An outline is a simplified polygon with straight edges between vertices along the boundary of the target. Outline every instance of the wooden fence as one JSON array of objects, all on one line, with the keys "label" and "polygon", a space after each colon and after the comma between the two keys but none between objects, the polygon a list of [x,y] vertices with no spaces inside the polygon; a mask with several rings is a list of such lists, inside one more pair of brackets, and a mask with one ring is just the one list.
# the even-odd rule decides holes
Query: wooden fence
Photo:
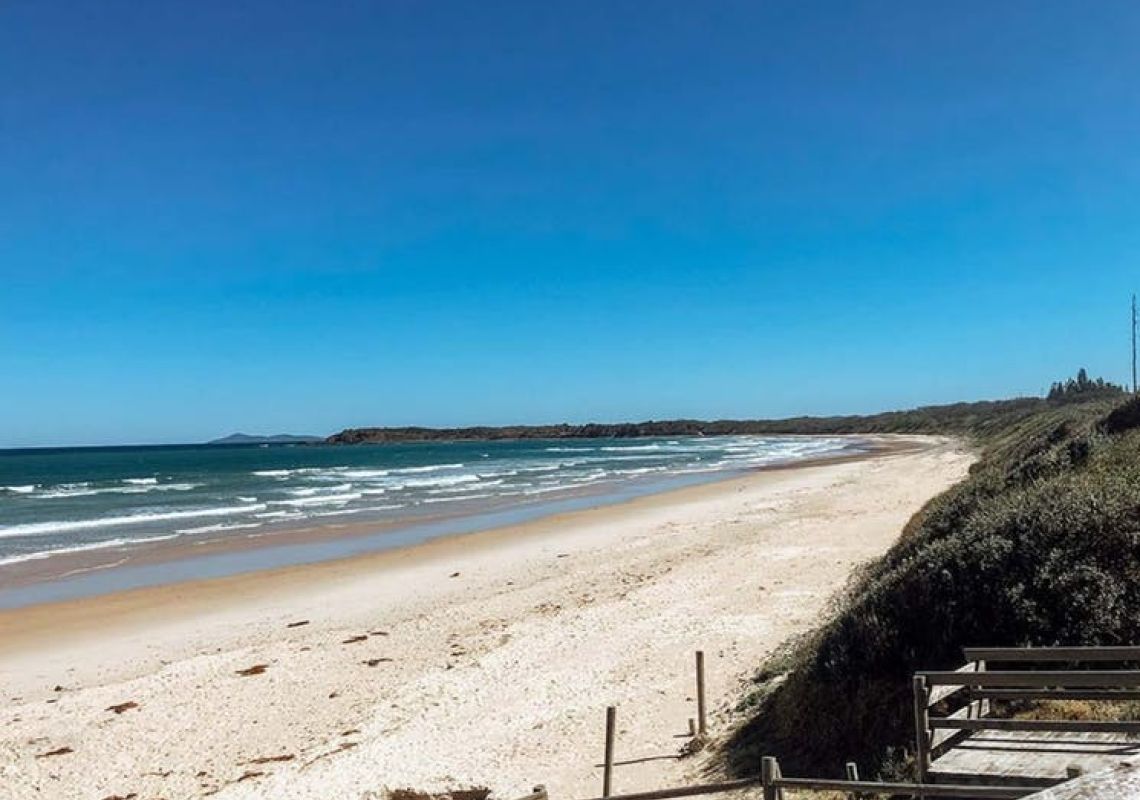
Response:
[{"label": "wooden fence", "polygon": [[1012,800],[1025,797],[1039,791],[1040,787],[932,784],[901,782],[866,781],[862,780],[794,777],[783,777],[777,758],[763,757],[761,767],[761,775],[757,777],[642,792],[612,795],[608,798],[595,798],[591,800],[661,800],[758,789],[762,790],[764,800],[783,800],[785,790],[805,790],[842,792],[854,797],[909,795],[918,798],[954,797],[964,800]]},{"label": "wooden fence", "polygon": [[[1042,786],[972,783],[929,783],[926,778],[932,759],[974,731],[1077,732],[1140,733],[1140,721],[1003,719],[990,717],[992,700],[1076,699],[1081,700],[1140,700],[1140,669],[992,669],[992,664],[1030,665],[1140,663],[1140,647],[1052,647],[1048,648],[964,648],[965,665],[955,670],[918,672],[913,679],[918,782],[888,782],[860,780],[854,763],[846,764],[846,779],[784,777],[776,757],[763,757],[759,777],[616,795],[609,794],[613,759],[613,708],[607,710],[606,773],[603,796],[591,800],[663,800],[748,790],[762,790],[764,800],[784,800],[785,790],[842,792],[851,798],[906,795],[918,798],[955,797],[964,800],[1000,800],[1026,797],[1041,791]],[[699,717],[704,720],[704,695],[703,654],[697,654]],[[549,800],[545,787],[537,786],[532,794],[519,800]]]},{"label": "wooden fence", "polygon": [[[925,782],[932,761],[971,733],[979,731],[1010,731],[1048,733],[1140,733],[1140,721],[1004,719],[989,717],[991,700],[1140,700],[1140,670],[1038,669],[992,670],[993,663],[1025,665],[1055,665],[1061,663],[1094,664],[1140,662],[1140,647],[1046,647],[1042,648],[965,648],[963,652],[968,663],[956,670],[919,672],[914,676],[913,685],[916,740],[916,765],[920,780]],[[935,709],[946,709],[940,716],[931,714]]]}]

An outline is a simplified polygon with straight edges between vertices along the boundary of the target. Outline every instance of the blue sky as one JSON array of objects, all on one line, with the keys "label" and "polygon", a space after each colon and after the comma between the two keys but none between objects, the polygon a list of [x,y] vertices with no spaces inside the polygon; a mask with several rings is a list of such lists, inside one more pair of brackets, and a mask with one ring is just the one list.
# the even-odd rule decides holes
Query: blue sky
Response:
[{"label": "blue sky", "polygon": [[594,2],[99,2],[41,0],[0,5],[0,446],[197,440],[236,431],[325,433],[360,424],[463,424],[846,413],[1036,392],[1080,366],[1120,381],[1128,372],[1128,294],[1140,285],[1140,8],[1133,3]]}]

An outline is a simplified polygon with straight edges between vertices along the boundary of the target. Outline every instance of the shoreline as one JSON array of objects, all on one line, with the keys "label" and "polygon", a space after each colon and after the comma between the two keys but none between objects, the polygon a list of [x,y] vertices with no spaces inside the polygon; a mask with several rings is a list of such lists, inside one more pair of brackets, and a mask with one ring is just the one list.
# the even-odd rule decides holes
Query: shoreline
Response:
[{"label": "shoreline", "polygon": [[[928,445],[921,437],[893,437],[859,453],[847,453],[758,468],[745,474],[700,482],[687,486],[541,516],[521,522],[432,537],[422,541],[335,558],[239,572],[223,576],[188,579],[85,596],[11,607],[0,607],[0,652],[16,653],[47,626],[54,634],[81,637],[91,634],[90,619],[128,623],[197,614],[215,609],[220,604],[247,602],[304,585],[361,576],[384,570],[419,565],[446,558],[508,547],[515,539],[557,536],[569,529],[603,521],[620,524],[623,516],[634,515],[643,510],[679,505],[733,491],[739,485],[746,485],[760,476],[877,459],[921,450]],[[330,526],[295,530],[296,535],[320,538],[330,533]],[[354,527],[369,530],[369,523],[358,523]],[[338,529],[337,536],[353,535]]]},{"label": "shoreline", "polygon": [[867,435],[845,437],[862,447],[859,451],[808,457],[748,470],[636,482],[597,491],[587,490],[534,504],[511,504],[465,513],[462,508],[417,519],[357,521],[280,528],[259,534],[186,540],[173,539],[99,550],[68,553],[1,566],[0,613],[48,603],[100,596],[143,588],[212,579],[358,557],[417,546],[434,540],[472,535],[597,508],[604,508],[695,487],[732,481],[746,475],[873,458],[914,449],[921,437]]},{"label": "shoreline", "polygon": [[379,797],[383,787],[430,790],[487,784],[500,797],[519,796],[541,781],[559,796],[593,796],[600,779],[596,751],[604,706],[619,704],[620,756],[630,762],[616,774],[620,792],[654,788],[692,778],[702,758],[677,759],[692,701],[692,650],[706,650],[713,735],[725,730],[740,684],[781,642],[818,624],[833,594],[859,564],[887,549],[920,505],[964,476],[972,457],[950,440],[922,439],[905,452],[762,472],[475,534],[442,538],[413,547],[339,560],[0,612],[0,679],[8,709],[0,740],[0,774],[15,800],[49,795],[66,800],[105,796],[258,798]]}]

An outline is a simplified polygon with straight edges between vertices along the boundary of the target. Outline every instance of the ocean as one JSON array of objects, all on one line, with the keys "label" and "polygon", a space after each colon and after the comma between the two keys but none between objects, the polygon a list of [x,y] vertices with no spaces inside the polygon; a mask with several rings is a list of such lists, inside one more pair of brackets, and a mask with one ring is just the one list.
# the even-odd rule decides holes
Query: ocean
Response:
[{"label": "ocean", "polygon": [[539,515],[545,504],[574,497],[611,498],[636,487],[643,494],[684,481],[711,480],[759,467],[862,449],[860,441],[835,437],[773,437],[735,436],[649,439],[464,441],[374,445],[168,446],[19,450],[0,451],[0,567],[88,551],[123,550],[153,542],[265,537],[275,532],[347,522],[383,522],[389,528],[435,519],[530,507]]}]

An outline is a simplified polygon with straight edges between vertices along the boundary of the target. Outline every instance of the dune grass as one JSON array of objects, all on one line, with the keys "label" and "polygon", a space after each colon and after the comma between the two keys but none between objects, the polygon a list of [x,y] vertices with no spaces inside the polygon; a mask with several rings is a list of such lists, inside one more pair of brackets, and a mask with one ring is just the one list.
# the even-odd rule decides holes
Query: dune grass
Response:
[{"label": "dune grass", "polygon": [[811,635],[789,645],[760,669],[742,706],[746,720],[725,745],[724,760],[731,773],[754,774],[761,753],[778,756],[788,773],[839,776],[845,760],[857,760],[863,774],[891,778],[906,777],[912,736],[910,676],[915,669],[957,668],[962,662],[962,646],[1134,644],[1140,641],[1140,403],[1115,397],[1003,409],[1001,419],[974,419],[969,423],[983,451],[967,479],[928,503],[907,525],[896,545],[881,559],[863,568],[840,598],[829,621]]}]

